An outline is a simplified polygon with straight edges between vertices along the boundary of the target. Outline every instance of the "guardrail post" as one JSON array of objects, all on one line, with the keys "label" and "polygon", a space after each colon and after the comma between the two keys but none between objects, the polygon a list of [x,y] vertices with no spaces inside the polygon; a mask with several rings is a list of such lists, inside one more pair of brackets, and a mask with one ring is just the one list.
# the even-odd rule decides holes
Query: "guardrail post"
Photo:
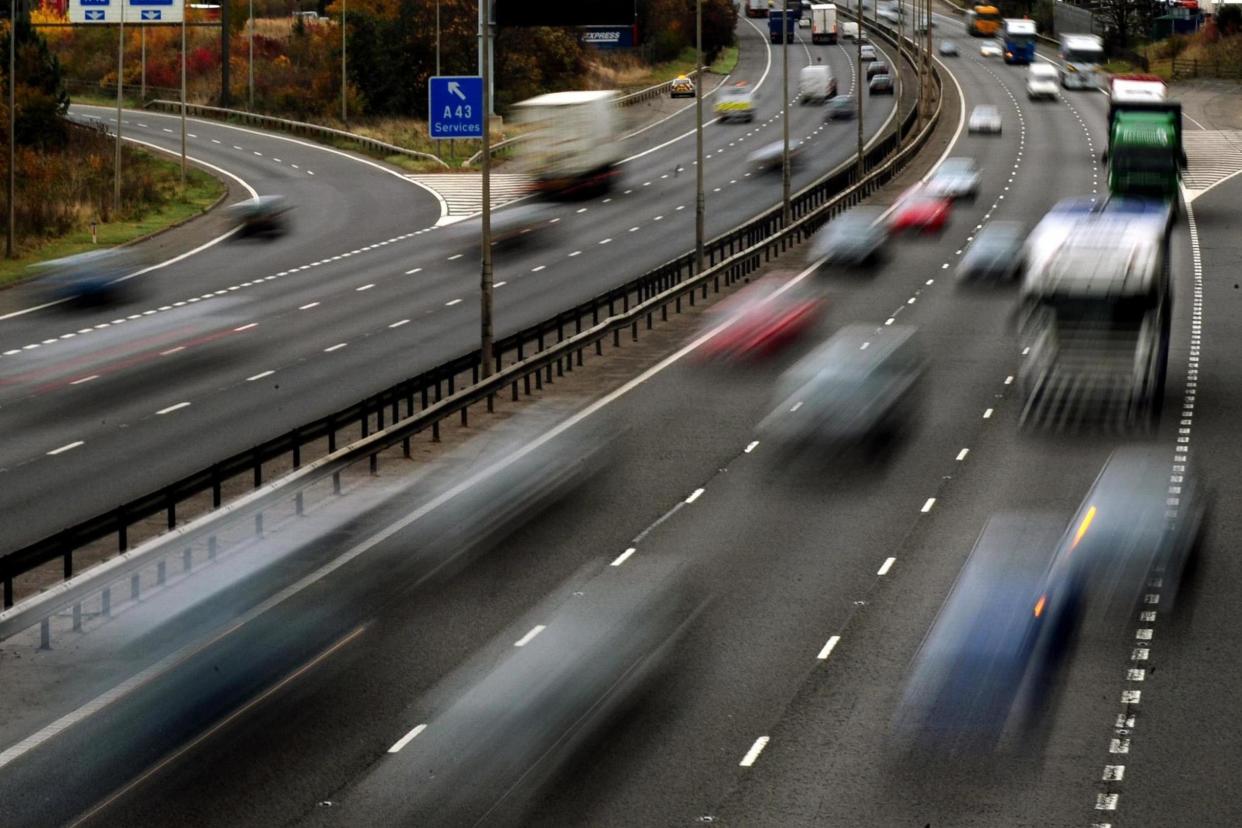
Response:
[{"label": "guardrail post", "polygon": [[182,555],[183,563],[183,573],[188,573],[192,567],[192,547],[186,547],[183,551]]},{"label": "guardrail post", "polygon": [[119,525],[118,532],[118,551],[123,552],[127,551],[129,547],[128,538],[128,528],[126,518],[123,511],[119,510],[117,511]]},{"label": "guardrail post", "polygon": [[137,601],[140,597],[140,575],[136,573],[131,576],[131,599]]},{"label": "guardrail post", "polygon": [[[592,310],[592,322],[593,326],[597,326],[599,323],[599,306],[595,305]],[[597,356],[602,356],[603,352],[603,339],[601,338],[596,340],[595,344]]]},{"label": "guardrail post", "polygon": [[82,607],[81,602],[78,602],[73,605],[72,612],[72,629],[76,632],[80,632],[82,628]]},{"label": "guardrail post", "polygon": [[168,504],[166,510],[166,522],[168,531],[174,529],[176,525],[176,501],[174,495],[170,492],[168,496]]},{"label": "guardrail post", "polygon": [[14,601],[13,581],[11,576],[6,575],[3,580],[3,603],[4,609],[12,608]]},{"label": "guardrail post", "polygon": [[213,509],[220,507],[222,502],[222,494],[219,467],[214,465],[211,472],[212,482],[212,493]]},{"label": "guardrail post", "polygon": [[40,650],[51,650],[50,637],[50,619],[44,618],[40,623]]},{"label": "guardrail post", "polygon": [[166,560],[162,559],[157,562],[157,585],[164,585],[166,582]]},{"label": "guardrail post", "polygon": [[63,579],[68,580],[73,577],[73,547],[67,547],[62,557],[63,569]]},{"label": "guardrail post", "polygon": [[104,617],[110,617],[111,613],[111,587],[105,587],[101,593],[101,612]]},{"label": "guardrail post", "polygon": [[262,483],[262,465],[261,456],[256,449],[255,456],[255,460],[253,470],[253,487],[256,489],[261,487]]}]

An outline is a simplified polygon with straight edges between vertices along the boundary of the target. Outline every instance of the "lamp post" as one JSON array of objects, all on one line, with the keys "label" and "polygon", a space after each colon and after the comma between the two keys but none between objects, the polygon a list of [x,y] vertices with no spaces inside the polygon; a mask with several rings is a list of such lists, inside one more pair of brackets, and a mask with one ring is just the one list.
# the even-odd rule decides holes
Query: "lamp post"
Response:
[{"label": "lamp post", "polygon": [[705,208],[702,99],[703,89],[702,22],[702,0],[696,0],[696,63],[697,67],[695,99],[696,127],[696,201],[695,224],[695,251],[696,273],[701,273],[704,267]]},{"label": "lamp post", "polygon": [[341,65],[342,79],[341,100],[342,122],[348,124],[347,111],[346,48],[346,28],[347,0],[342,0],[341,35],[341,44],[342,58]]},{"label": "lamp post", "polygon": [[181,146],[180,183],[184,190],[186,182],[187,130],[186,70],[187,56],[187,36],[186,11],[183,7],[182,13],[181,36]]},{"label": "lamp post", "polygon": [[114,170],[114,183],[113,204],[114,212],[119,216],[121,205],[122,130],[123,78],[124,43],[124,6],[122,6],[118,31],[118,58],[117,91],[116,140]]},{"label": "lamp post", "polygon": [[481,278],[480,287],[481,329],[480,368],[483,379],[492,374],[493,326],[493,266],[491,246],[490,161],[490,116],[486,104],[491,93],[489,78],[489,28],[481,13],[480,21],[482,36],[482,44],[480,52],[480,70],[484,107],[482,126],[482,161],[481,166],[482,188],[481,235]]},{"label": "lamp post", "polygon": [[864,110],[863,97],[867,86],[863,67],[862,50],[865,37],[865,23],[864,8],[861,0],[859,0],[858,25],[858,32],[856,42],[857,109],[857,151],[855,184],[861,181],[865,174],[864,151]]},{"label": "lamp post", "polygon": [[248,46],[249,50],[248,61],[248,110],[254,111],[254,29],[255,25],[254,16],[254,7],[253,0],[249,0],[249,18],[248,22],[249,32],[249,42]]},{"label": "lamp post", "polygon": [[13,258],[15,254],[15,52],[16,28],[16,0],[10,0],[10,32],[8,78],[9,142],[7,195],[8,209],[6,239],[6,258]]},{"label": "lamp post", "polygon": [[790,204],[789,109],[788,68],[789,11],[788,0],[783,0],[783,8],[781,25],[782,65],[782,111],[783,133],[782,182],[782,225],[787,227],[791,221]]}]

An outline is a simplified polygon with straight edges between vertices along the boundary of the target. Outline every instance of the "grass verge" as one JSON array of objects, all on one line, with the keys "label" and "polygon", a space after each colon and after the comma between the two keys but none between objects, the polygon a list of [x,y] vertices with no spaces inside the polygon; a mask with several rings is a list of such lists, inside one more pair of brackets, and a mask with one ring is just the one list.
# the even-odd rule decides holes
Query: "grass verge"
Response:
[{"label": "grass verge", "polygon": [[[216,202],[225,191],[225,183],[199,170],[191,168],[187,170],[187,185],[184,194],[178,193],[162,206],[147,212],[135,219],[100,224],[97,229],[98,243],[92,242],[89,226],[60,237],[37,244],[17,258],[10,260],[0,260],[0,287],[16,283],[32,275],[27,269],[31,265],[92,250],[101,249],[129,242],[200,214]],[[175,191],[179,181],[179,163],[156,156],[156,163],[161,184]]]},{"label": "grass verge", "polygon": [[735,46],[724,48],[713,63],[708,67],[708,71],[721,75],[728,75],[735,69],[739,56],[739,49]]}]

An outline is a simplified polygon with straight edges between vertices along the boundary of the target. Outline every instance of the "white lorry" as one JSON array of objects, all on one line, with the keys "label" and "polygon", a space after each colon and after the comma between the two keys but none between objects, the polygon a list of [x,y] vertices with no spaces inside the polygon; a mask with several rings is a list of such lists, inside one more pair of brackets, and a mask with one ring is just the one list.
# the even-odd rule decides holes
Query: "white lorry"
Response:
[{"label": "white lorry", "polygon": [[746,11],[746,16],[754,18],[759,17],[766,17],[768,12],[768,5],[767,0],[747,0]]},{"label": "white lorry", "polygon": [[619,174],[618,164],[622,154],[618,138],[622,132],[621,114],[617,104],[619,93],[615,91],[568,91],[544,94],[516,104],[513,110],[518,121],[531,127],[529,135],[517,145],[520,164],[532,177],[535,190],[548,195],[577,195],[608,191]]},{"label": "white lorry", "polygon": [[1028,98],[1032,100],[1041,99],[1056,100],[1058,93],[1058,71],[1055,66],[1045,63],[1032,63],[1029,67],[1026,88]]},{"label": "white lorry", "polygon": [[1102,86],[1102,72],[1101,67],[1104,62],[1103,40],[1096,35],[1072,34],[1062,35],[1059,56],[1064,66],[1060,72],[1061,84],[1064,88],[1093,89]]},{"label": "white lorry", "polygon": [[801,68],[799,82],[799,99],[802,104],[813,102],[821,103],[837,95],[837,82],[830,68],[822,63]]},{"label": "white lorry", "polygon": [[857,40],[859,31],[858,22],[840,22],[840,37],[844,39]]},{"label": "white lorry", "polygon": [[837,23],[837,10],[835,5],[830,4],[815,4],[811,6],[811,27],[813,43],[822,43],[835,44],[838,38]]}]

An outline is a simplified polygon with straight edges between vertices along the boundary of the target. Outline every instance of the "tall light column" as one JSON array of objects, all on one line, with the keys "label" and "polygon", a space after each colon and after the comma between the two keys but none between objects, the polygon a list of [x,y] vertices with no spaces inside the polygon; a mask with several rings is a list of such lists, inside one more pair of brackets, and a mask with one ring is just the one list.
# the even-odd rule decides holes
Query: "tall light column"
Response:
[{"label": "tall light column", "polygon": [[255,25],[254,14],[254,5],[253,0],[249,0],[249,18],[248,22],[249,32],[249,42],[248,46],[249,50],[248,63],[248,110],[254,111],[254,29]]},{"label": "tall light column", "polygon": [[702,104],[703,82],[702,32],[702,0],[696,0],[696,40],[697,62],[695,102],[696,120],[696,199],[695,250],[696,273],[702,272],[704,268],[705,206],[704,177],[703,126]]},{"label": "tall light column", "polygon": [[790,204],[789,105],[788,70],[789,10],[788,0],[783,0],[783,9],[781,25],[782,77],[782,111],[783,133],[782,182],[782,225],[788,226],[791,219]]},{"label": "tall light column", "polygon": [[114,213],[119,216],[121,205],[122,130],[124,37],[124,14],[125,6],[122,4],[118,34],[118,60],[117,93],[116,138],[114,173]]},{"label": "tall light column", "polygon": [[8,208],[6,239],[6,258],[15,257],[15,54],[16,29],[16,0],[10,0],[10,16],[11,26],[10,33],[8,77],[9,141],[7,196]]},{"label": "tall light column", "polygon": [[481,167],[482,186],[481,239],[482,256],[481,261],[481,294],[480,298],[481,314],[481,375],[484,379],[492,374],[493,327],[493,266],[491,244],[490,159],[490,123],[491,117],[486,106],[490,93],[488,34],[490,30],[481,16],[482,41],[480,51],[480,70],[484,103]]},{"label": "tall light column", "polygon": [[861,181],[865,173],[864,154],[864,111],[863,98],[867,87],[862,58],[862,49],[865,38],[865,25],[864,8],[861,0],[859,0],[858,25],[858,32],[856,44],[857,114],[857,150],[855,183]]},{"label": "tall light column", "polygon": [[341,61],[342,83],[341,98],[342,118],[342,122],[348,124],[347,110],[346,37],[346,28],[347,0],[342,0],[341,37],[342,63]]}]

